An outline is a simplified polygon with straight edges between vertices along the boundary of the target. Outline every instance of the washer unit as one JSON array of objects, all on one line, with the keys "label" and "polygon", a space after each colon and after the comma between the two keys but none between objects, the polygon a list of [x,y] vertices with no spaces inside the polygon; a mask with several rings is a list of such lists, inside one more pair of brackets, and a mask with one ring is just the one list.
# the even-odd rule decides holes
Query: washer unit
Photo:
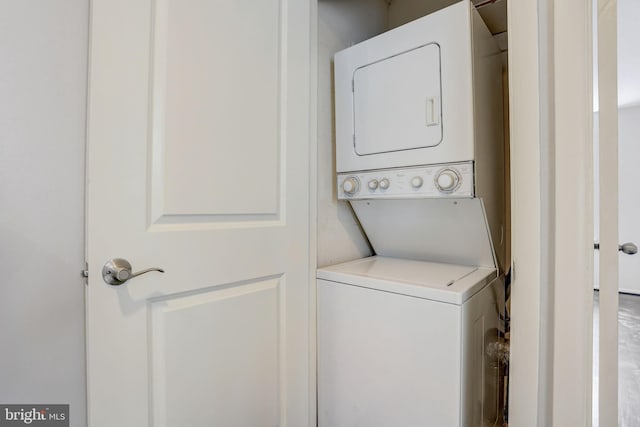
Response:
[{"label": "washer unit", "polygon": [[318,270],[318,418],[320,427],[371,427],[482,426],[493,425],[497,411],[497,363],[487,358],[487,346],[497,338],[498,308],[496,304],[501,287],[495,268],[483,268],[375,256]]},{"label": "washer unit", "polygon": [[487,347],[498,340],[499,315],[503,306],[503,279],[497,268],[482,204],[479,199],[386,198],[378,194],[376,198],[350,201],[378,256],[318,269],[318,416],[320,427],[475,426],[494,425],[497,412],[497,362],[487,356]]}]

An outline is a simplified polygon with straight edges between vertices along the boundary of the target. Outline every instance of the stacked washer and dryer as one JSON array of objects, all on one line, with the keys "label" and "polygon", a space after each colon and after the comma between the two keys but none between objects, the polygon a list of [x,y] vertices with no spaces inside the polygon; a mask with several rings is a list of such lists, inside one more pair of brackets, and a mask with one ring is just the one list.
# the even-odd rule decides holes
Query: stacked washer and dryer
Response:
[{"label": "stacked washer and dryer", "polygon": [[318,418],[320,427],[492,426],[498,417],[498,372],[486,349],[497,340],[503,295],[503,275],[506,260],[502,75],[500,53],[491,35],[470,1],[465,0],[335,54],[336,152],[338,197],[351,205],[377,255],[318,270]]}]

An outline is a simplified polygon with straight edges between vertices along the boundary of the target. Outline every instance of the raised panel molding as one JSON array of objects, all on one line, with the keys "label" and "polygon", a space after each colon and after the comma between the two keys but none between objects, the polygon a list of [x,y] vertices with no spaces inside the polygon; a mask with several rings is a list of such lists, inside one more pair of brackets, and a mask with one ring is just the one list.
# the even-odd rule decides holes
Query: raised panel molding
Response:
[{"label": "raised panel molding", "polygon": [[[284,281],[283,277],[268,277],[249,282],[207,288],[195,293],[166,296],[151,301],[149,305],[149,334],[151,369],[151,413],[154,427],[218,425],[223,426],[281,425],[281,396],[283,383],[281,366],[284,353],[283,307]],[[194,412],[186,408],[201,408]],[[192,325],[207,326],[197,328]]]},{"label": "raised panel molding", "polygon": [[260,223],[281,221],[285,196],[281,167],[286,163],[284,137],[280,129],[286,125],[283,109],[286,53],[282,48],[286,33],[283,28],[281,0],[254,0],[238,2],[220,2],[208,0],[155,0],[152,7],[149,115],[149,142],[148,223],[150,227],[163,230],[184,226],[188,227],[227,226],[231,223]]}]

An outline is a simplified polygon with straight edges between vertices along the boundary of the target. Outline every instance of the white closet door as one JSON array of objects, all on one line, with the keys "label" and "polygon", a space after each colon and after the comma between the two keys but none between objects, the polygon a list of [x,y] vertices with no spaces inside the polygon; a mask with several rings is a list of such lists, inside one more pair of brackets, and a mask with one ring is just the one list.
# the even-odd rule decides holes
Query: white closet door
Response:
[{"label": "white closet door", "polygon": [[[88,116],[87,251],[89,270],[87,298],[88,414],[90,427],[193,426],[307,426],[312,416],[313,388],[311,384],[309,214],[310,2],[306,0],[254,0],[234,1],[188,0],[92,0],[91,17],[90,74]],[[110,258],[127,258],[136,272],[149,267],[164,268],[164,273],[153,271],[114,286],[102,281],[103,264]]]}]

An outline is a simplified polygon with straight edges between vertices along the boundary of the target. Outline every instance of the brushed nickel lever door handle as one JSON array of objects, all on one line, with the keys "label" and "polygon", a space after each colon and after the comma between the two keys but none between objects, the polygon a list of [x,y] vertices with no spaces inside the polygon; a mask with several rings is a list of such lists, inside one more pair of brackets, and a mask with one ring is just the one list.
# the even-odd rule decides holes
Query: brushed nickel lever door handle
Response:
[{"label": "brushed nickel lever door handle", "polygon": [[156,271],[164,273],[164,270],[160,268],[150,268],[139,271],[135,273],[132,273],[132,266],[127,260],[119,258],[114,258],[105,263],[102,270],[102,275],[104,282],[110,285],[118,286],[124,283],[130,279],[152,271]]}]

